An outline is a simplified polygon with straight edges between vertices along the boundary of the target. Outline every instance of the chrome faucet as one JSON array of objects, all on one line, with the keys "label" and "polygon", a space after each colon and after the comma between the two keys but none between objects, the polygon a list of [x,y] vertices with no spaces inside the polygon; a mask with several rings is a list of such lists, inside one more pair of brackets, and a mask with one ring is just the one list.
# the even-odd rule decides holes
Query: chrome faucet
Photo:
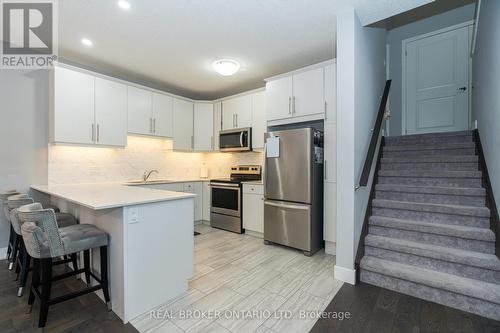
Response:
[{"label": "chrome faucet", "polygon": [[143,181],[146,182],[147,182],[153,172],[154,173],[159,174],[158,170],[153,170],[149,171],[145,171],[143,175]]}]

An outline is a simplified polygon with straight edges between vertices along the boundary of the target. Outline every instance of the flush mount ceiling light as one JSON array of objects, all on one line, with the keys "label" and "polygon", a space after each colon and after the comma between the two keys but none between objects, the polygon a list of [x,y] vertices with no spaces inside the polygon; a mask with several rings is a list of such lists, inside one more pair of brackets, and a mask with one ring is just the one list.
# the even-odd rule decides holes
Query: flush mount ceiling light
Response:
[{"label": "flush mount ceiling light", "polygon": [[212,66],[217,73],[224,76],[230,76],[234,74],[239,71],[240,67],[240,65],[237,61],[229,59],[222,59],[212,62]]},{"label": "flush mount ceiling light", "polygon": [[88,47],[90,47],[94,44],[93,43],[90,39],[86,38],[83,38],[81,41],[82,44]]},{"label": "flush mount ceiling light", "polygon": [[131,6],[129,2],[123,0],[119,0],[121,1],[118,1],[118,5],[121,9],[125,10],[129,10]]}]

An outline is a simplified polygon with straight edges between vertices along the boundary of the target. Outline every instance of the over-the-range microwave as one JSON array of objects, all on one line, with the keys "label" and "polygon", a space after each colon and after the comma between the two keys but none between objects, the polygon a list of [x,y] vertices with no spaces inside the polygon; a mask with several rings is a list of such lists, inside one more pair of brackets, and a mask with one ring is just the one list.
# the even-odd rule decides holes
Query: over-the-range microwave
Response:
[{"label": "over-the-range microwave", "polygon": [[219,138],[219,145],[220,151],[225,152],[235,152],[252,151],[252,130],[250,126],[246,128],[232,129],[228,130],[224,130],[220,131]]}]

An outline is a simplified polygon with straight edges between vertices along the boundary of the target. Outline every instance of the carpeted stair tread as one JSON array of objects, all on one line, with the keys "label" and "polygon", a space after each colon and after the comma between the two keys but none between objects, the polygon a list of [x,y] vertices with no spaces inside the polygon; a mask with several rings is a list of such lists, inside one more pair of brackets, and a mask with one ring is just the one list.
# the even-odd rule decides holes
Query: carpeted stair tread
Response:
[{"label": "carpeted stair tread", "polygon": [[407,202],[391,200],[379,199],[374,199],[372,202],[373,207],[388,208],[404,210],[418,211],[423,212],[431,212],[447,214],[454,215],[460,215],[490,218],[490,210],[486,207],[465,206],[455,205],[436,204],[426,203]]},{"label": "carpeted stair tread", "polygon": [[454,136],[472,136],[473,132],[470,130],[466,130],[464,131],[444,132],[432,133],[418,134],[414,134],[399,136],[389,136],[384,138],[387,140],[393,140],[402,139],[409,140],[416,139],[437,138],[447,137]]},{"label": "carpeted stair tread", "polygon": [[376,191],[389,191],[407,193],[435,194],[451,195],[474,196],[479,196],[481,197],[486,195],[486,190],[483,188],[464,188],[456,187],[422,186],[411,186],[407,185],[387,184],[376,184]]},{"label": "carpeted stair tread", "polygon": [[399,137],[385,137],[385,146],[403,145],[422,144],[438,144],[455,143],[470,142],[474,142],[474,139],[472,135],[453,135],[455,136],[435,137],[430,137],[420,138],[422,137],[405,138],[405,136]]},{"label": "carpeted stair tread", "polygon": [[454,149],[450,148],[448,149],[427,149],[413,150],[391,151],[383,151],[383,157],[406,157],[417,156],[421,157],[434,156],[468,156],[475,155],[475,148],[458,148]]},{"label": "carpeted stair tread", "polygon": [[397,177],[432,178],[482,178],[482,171],[464,171],[442,170],[433,171],[423,170],[380,170],[378,174],[379,176],[392,177]]},{"label": "carpeted stair tread", "polygon": [[402,163],[385,163],[381,164],[381,170],[394,170],[431,171],[441,171],[445,170],[456,171],[478,171],[478,162],[457,162],[459,163],[451,162],[452,163],[444,162],[439,162],[435,163],[431,162],[404,162]]},{"label": "carpeted stair tread", "polygon": [[500,285],[462,277],[450,274],[418,267],[390,261],[368,256],[364,256],[361,261],[360,266],[362,270],[373,272],[383,275],[393,277],[438,289],[490,302],[496,304],[500,304]]},{"label": "carpeted stair tread", "polygon": [[374,226],[397,229],[444,236],[462,238],[460,239],[475,240],[489,242],[495,242],[495,234],[490,229],[484,228],[436,223],[428,223],[421,221],[417,221],[378,216],[371,216],[369,220],[369,224]]},{"label": "carpeted stair tread", "polygon": [[475,143],[471,141],[471,142],[444,143],[439,143],[427,144],[429,143],[421,144],[415,144],[417,143],[386,146],[382,147],[384,152],[397,151],[404,151],[423,150],[421,151],[428,150],[443,150],[452,149],[471,148],[475,148]]},{"label": "carpeted stair tread", "polygon": [[450,163],[473,162],[478,162],[478,156],[474,155],[460,155],[456,156],[450,155],[443,156],[438,155],[434,156],[407,156],[385,157],[381,158],[381,164],[388,163]]},{"label": "carpeted stair tread", "polygon": [[[365,239],[365,245],[377,248],[380,248],[397,252],[410,254],[445,261],[491,270],[500,271],[500,259],[493,254],[489,254],[481,252],[471,251],[417,242],[387,237],[372,235],[368,235]],[[500,284],[500,279],[497,283]]]}]

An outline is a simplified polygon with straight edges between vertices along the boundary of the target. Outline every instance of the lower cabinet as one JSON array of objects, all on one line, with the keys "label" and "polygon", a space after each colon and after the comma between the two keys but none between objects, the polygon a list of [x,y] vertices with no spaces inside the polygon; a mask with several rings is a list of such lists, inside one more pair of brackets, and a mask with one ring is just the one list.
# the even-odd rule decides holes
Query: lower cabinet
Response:
[{"label": "lower cabinet", "polygon": [[202,182],[202,194],[203,192],[202,199],[202,208],[203,206],[202,213],[202,219],[205,221],[210,221],[210,217],[211,199],[211,193],[210,182],[206,181]]},{"label": "lower cabinet", "polygon": [[243,184],[243,227],[246,231],[250,231],[262,234],[264,230],[263,226],[264,222],[264,206],[263,185]]},{"label": "lower cabinet", "polygon": [[200,182],[190,182],[188,183],[184,183],[183,186],[183,192],[196,194],[196,197],[194,201],[194,221],[198,221],[202,220],[202,211],[203,203],[202,205],[203,200],[202,198],[203,194],[202,187],[202,183]]},{"label": "lower cabinet", "polygon": [[324,182],[324,229],[325,251],[328,254],[336,255],[336,238],[337,234],[336,229],[336,183],[332,182]]}]

